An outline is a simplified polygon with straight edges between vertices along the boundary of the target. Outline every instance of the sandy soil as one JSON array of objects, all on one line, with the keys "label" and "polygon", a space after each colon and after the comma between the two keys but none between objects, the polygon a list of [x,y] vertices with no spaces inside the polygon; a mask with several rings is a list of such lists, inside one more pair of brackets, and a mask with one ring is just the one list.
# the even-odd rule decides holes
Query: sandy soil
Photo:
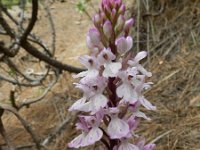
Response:
[{"label": "sandy soil", "polygon": [[[64,63],[66,63],[77,66],[81,66],[77,59],[81,55],[88,53],[86,45],[85,40],[88,28],[90,28],[92,24],[90,19],[86,16],[76,11],[76,1],[72,0],[69,0],[63,3],[56,2],[51,5],[50,8],[54,20],[56,31],[56,58]],[[73,88],[71,75],[67,73],[64,73],[61,78],[56,85],[48,95],[43,101],[31,106],[30,108],[25,108],[20,110],[20,114],[28,121],[38,135],[41,140],[44,140],[46,136],[58,126],[61,122],[69,117],[70,118],[67,114],[67,109],[73,101],[72,99],[76,99],[78,92],[75,90],[72,91]],[[16,145],[22,145],[30,143],[32,141],[29,135],[25,131],[18,120],[11,114],[6,112],[3,116],[3,122],[5,126],[7,132],[12,142]],[[47,20],[42,7],[39,13],[39,18],[37,24],[34,29],[33,32],[40,36],[47,44],[51,43],[50,35],[51,35],[49,23]],[[62,134],[58,136],[54,142],[47,148],[50,150],[59,150],[66,149],[66,143],[69,141],[68,138],[71,132],[70,123],[69,124]],[[13,86],[7,83],[3,83],[0,92],[0,97],[1,102],[6,102],[9,97],[9,90]],[[22,100],[26,98],[33,97],[38,95],[39,88],[32,88],[30,89],[26,89],[21,92],[19,99]],[[0,144],[1,146],[4,142],[0,137]],[[32,148],[27,148],[25,149],[29,150]],[[2,148],[6,149],[4,145]]]}]

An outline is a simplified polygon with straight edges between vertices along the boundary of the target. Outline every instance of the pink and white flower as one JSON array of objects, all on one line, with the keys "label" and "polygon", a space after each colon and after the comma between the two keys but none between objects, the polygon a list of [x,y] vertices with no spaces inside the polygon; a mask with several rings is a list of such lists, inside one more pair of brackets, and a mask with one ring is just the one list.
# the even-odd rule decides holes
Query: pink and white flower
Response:
[{"label": "pink and white flower", "polygon": [[143,59],[147,56],[147,52],[143,51],[141,52],[140,52],[136,55],[134,59],[128,61],[128,64],[133,67],[137,67],[138,71],[139,71],[144,75],[148,77],[151,77],[152,75],[152,73],[147,71],[140,63],[139,65],[139,61]]},{"label": "pink and white flower", "polygon": [[153,150],[155,148],[155,144],[151,143],[150,143],[146,145],[145,144],[145,139],[142,139],[140,140],[139,141],[136,145],[139,147],[139,150]]},{"label": "pink and white flower", "polygon": [[109,48],[107,49],[104,48],[100,53],[98,56],[98,59],[99,63],[103,65],[104,67],[103,76],[106,77],[116,77],[119,70],[120,70],[122,66],[120,62],[113,62],[114,59],[115,61],[116,56],[113,54]]},{"label": "pink and white flower", "polygon": [[135,69],[133,66],[133,68],[129,68],[125,71],[122,71],[118,73],[118,77],[121,78],[122,82],[122,84],[118,86],[118,87],[116,91],[117,94],[121,99],[122,97],[125,102],[133,103],[132,104],[136,102],[137,101],[139,97],[138,98],[138,93],[134,90],[133,79],[134,77],[135,79],[138,72],[136,67]]},{"label": "pink and white flower", "polygon": [[111,139],[119,139],[126,136],[129,132],[129,127],[127,123],[123,120],[119,118],[118,117],[117,115],[113,115],[112,117],[111,115],[111,120],[108,126],[107,131]]},{"label": "pink and white flower", "polygon": [[103,77],[97,76],[99,77],[91,78],[85,78],[81,80],[81,84],[79,84],[79,86],[82,85],[86,89],[90,89],[90,92],[87,92],[90,94],[85,93],[83,97],[84,98],[79,99],[76,103],[74,103],[70,109],[71,110],[77,110],[87,112],[91,112],[91,114],[95,114],[97,112],[102,108],[106,107],[107,105],[108,100],[106,96],[102,95],[104,94],[102,93],[107,85],[107,79]]},{"label": "pink and white flower", "polygon": [[90,78],[98,76],[99,72],[98,68],[99,69],[98,63],[95,58],[95,57],[90,56],[86,55],[85,55],[81,57],[80,56],[79,60],[87,69],[87,70],[82,72],[78,74],[73,76],[75,78],[86,77]]},{"label": "pink and white flower", "polygon": [[83,147],[94,144],[94,143],[98,141],[102,138],[103,134],[102,130],[98,127],[100,123],[98,120],[102,118],[97,118],[93,116],[80,116],[79,118],[80,122],[76,124],[77,128],[82,130],[82,134],[81,134],[73,140],[68,144],[69,147],[78,148]]},{"label": "pink and white flower", "polygon": [[118,149],[119,150],[140,150],[137,146],[128,142],[128,140],[123,140],[125,141],[122,141]]},{"label": "pink and white flower", "polygon": [[[134,23],[134,19],[133,18],[126,20],[125,15],[126,7],[122,2],[122,0],[102,0],[101,7],[93,19],[94,28],[90,29],[87,35],[87,45],[90,50],[90,55],[85,55],[79,58],[80,62],[88,69],[74,76],[76,78],[81,78],[79,82],[75,84],[83,93],[83,97],[79,99],[68,109],[71,111],[80,111],[79,115],[79,121],[76,125],[77,130],[81,130],[81,134],[72,140],[68,145],[70,147],[79,149],[86,146],[94,144],[98,141],[100,141],[106,146],[102,149],[123,150],[152,150],[156,146],[153,144],[149,144],[145,145],[145,141],[139,139],[139,135],[135,134],[135,131],[139,124],[140,118],[151,120],[144,113],[140,111],[140,106],[144,106],[147,110],[155,110],[156,108],[143,96],[142,92],[151,87],[152,82],[145,82],[145,78],[153,75],[145,69],[139,62],[147,56],[147,52],[144,51],[140,52],[134,57],[131,51],[130,51],[133,45],[133,39],[129,35],[130,29]],[[140,141],[138,143],[132,142],[133,138]]]}]

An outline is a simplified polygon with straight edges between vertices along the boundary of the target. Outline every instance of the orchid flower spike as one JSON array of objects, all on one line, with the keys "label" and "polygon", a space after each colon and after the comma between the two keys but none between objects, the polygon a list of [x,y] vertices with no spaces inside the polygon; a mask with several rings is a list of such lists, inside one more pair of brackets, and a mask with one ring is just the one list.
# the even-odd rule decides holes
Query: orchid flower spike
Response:
[{"label": "orchid flower spike", "polygon": [[152,150],[155,148],[155,144],[145,144],[145,140],[135,132],[140,126],[140,119],[152,120],[140,109],[141,106],[150,111],[155,111],[156,107],[143,95],[143,91],[151,87],[152,83],[150,82],[145,82],[147,77],[151,77],[152,73],[146,70],[140,62],[147,56],[147,52],[143,51],[138,53],[133,57],[134,52],[132,52],[133,44],[133,40],[130,34],[131,27],[134,25],[134,18],[126,19],[125,15],[126,7],[122,0],[102,0],[98,13],[93,18],[94,27],[89,30],[86,39],[88,47],[90,51],[90,55],[85,55],[79,58],[80,63],[86,68],[86,70],[75,75],[72,77],[80,79],[78,83],[75,83],[76,88],[82,91],[82,97],[75,101],[73,105],[69,109],[69,111],[74,111],[78,112],[78,123],[76,123],[76,129],[80,131],[79,135],[72,140],[67,147],[79,149],[83,147],[95,144],[97,142],[101,142],[101,149],[106,150]]}]

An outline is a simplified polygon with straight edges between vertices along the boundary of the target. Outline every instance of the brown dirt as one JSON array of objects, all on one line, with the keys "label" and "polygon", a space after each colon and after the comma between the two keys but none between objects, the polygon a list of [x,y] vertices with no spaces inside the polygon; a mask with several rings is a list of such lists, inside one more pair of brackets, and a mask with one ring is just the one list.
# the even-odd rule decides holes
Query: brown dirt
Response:
[{"label": "brown dirt", "polygon": [[[85,37],[88,29],[91,25],[91,22],[86,16],[82,15],[75,10],[76,1],[71,0],[64,3],[56,2],[52,5],[51,5],[50,9],[54,19],[56,31],[56,55],[57,59],[65,63],[73,65],[80,66],[80,65],[77,59],[80,55],[87,53],[87,50],[85,42]],[[72,99],[77,99],[79,94],[76,90],[71,91],[73,88],[71,74],[67,73],[64,73],[61,78],[49,94],[45,97],[43,101],[33,105],[29,108],[25,108],[20,110],[20,114],[28,121],[38,135],[43,140],[64,120],[69,117],[67,112],[67,108],[73,103]],[[6,130],[12,142],[16,145],[21,145],[31,143],[32,141],[29,135],[25,131],[18,120],[14,116],[7,112],[3,117],[3,122],[6,128]],[[50,28],[44,12],[41,7],[39,14],[39,19],[35,28],[33,32],[40,36],[47,44],[50,43]],[[50,145],[49,150],[56,150],[66,149],[67,138],[70,134],[70,122],[69,125],[54,142]],[[21,89],[19,97],[18,95],[17,101],[22,101],[28,98],[34,97],[39,95],[42,89],[35,87],[37,88],[33,88]],[[0,92],[1,101],[8,103],[9,96],[9,92],[12,87],[13,86],[7,83],[3,83]],[[0,144],[5,143],[0,137]],[[22,64],[22,67],[26,67],[26,64]],[[26,148],[28,150],[31,148]]]}]

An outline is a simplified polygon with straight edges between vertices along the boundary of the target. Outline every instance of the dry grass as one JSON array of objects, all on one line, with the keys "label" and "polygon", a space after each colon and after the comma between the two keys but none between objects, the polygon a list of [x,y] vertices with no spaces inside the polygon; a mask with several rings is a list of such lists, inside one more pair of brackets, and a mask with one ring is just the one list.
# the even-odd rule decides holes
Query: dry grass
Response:
[{"label": "dry grass", "polygon": [[[200,138],[200,109],[199,107],[200,101],[199,97],[200,93],[200,62],[199,64],[200,56],[199,44],[200,38],[200,2],[193,0],[179,1],[159,1],[155,2],[149,14],[145,14],[147,13],[144,6],[142,13],[143,17],[141,27],[144,31],[141,34],[140,40],[147,41],[139,46],[150,51],[150,58],[149,56],[150,63],[146,63],[153,73],[153,78],[154,84],[153,88],[145,93],[149,100],[151,100],[158,107],[157,111],[149,114],[152,118],[152,122],[147,122],[141,123],[142,126],[138,132],[147,137],[149,141],[154,140],[157,145],[157,150],[198,150],[200,146],[199,142]],[[156,13],[158,6],[164,4],[164,8],[162,12]],[[149,30],[150,31],[148,37],[145,31]]]}]

